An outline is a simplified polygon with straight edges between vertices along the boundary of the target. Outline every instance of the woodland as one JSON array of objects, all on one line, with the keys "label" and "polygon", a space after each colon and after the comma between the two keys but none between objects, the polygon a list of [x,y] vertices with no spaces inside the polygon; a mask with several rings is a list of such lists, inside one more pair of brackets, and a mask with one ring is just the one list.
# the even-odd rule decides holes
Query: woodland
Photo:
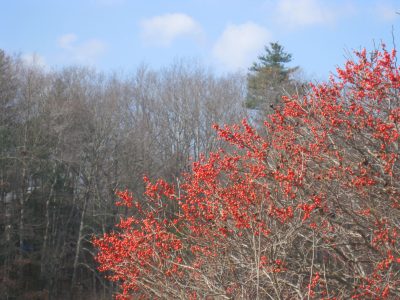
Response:
[{"label": "woodland", "polygon": [[298,76],[299,67],[287,67],[292,58],[279,43],[270,43],[246,74],[216,74],[196,62],[180,60],[160,70],[154,70],[144,65],[129,75],[115,73],[107,74],[85,67],[75,66],[52,70],[25,63],[17,56],[0,51],[0,299],[379,299],[400,299],[400,173],[399,152],[400,122],[400,71],[395,50],[388,50],[384,45],[368,54],[365,50],[357,52],[325,82],[307,83]]}]

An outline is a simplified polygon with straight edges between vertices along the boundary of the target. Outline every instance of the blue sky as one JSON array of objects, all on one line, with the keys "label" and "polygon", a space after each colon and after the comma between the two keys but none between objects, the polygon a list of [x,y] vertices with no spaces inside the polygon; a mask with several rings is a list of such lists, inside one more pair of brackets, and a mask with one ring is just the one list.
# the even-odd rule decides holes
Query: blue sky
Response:
[{"label": "blue sky", "polygon": [[0,47],[11,54],[18,53],[29,63],[34,55],[36,61],[51,69],[73,64],[94,66],[103,71],[113,70],[131,72],[143,63],[155,68],[163,67],[180,58],[196,59],[220,73],[247,69],[269,42],[278,41],[293,55],[292,65],[300,65],[308,79],[324,80],[337,65],[342,65],[349,51],[363,47],[371,49],[382,41],[392,48],[392,27],[396,43],[400,45],[400,14],[400,1],[389,0],[203,0],[67,0],[1,0],[0,21]]}]

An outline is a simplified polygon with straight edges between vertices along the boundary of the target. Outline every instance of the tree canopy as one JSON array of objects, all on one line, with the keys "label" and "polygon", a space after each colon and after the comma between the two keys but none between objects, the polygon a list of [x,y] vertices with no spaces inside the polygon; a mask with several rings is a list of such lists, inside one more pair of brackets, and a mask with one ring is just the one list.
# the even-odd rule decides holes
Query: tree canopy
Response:
[{"label": "tree canopy", "polygon": [[259,62],[254,62],[252,67],[249,69],[252,71],[259,71],[263,68],[268,67],[280,69],[284,73],[288,72],[284,64],[291,62],[292,58],[291,54],[285,52],[283,46],[276,42],[274,43],[270,43],[270,46],[265,46],[265,54],[258,56]]}]

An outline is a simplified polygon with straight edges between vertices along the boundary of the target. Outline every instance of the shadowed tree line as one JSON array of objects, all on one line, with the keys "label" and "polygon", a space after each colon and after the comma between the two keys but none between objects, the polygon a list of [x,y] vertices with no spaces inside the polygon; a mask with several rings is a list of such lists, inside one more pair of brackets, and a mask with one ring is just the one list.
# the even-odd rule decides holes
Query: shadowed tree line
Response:
[{"label": "shadowed tree line", "polygon": [[131,76],[106,75],[85,67],[69,67],[51,72],[35,65],[26,65],[19,58],[0,51],[0,232],[0,299],[94,299],[109,298],[113,288],[97,271],[93,258],[94,250],[90,242],[93,235],[108,232],[124,210],[114,207],[116,190],[128,188],[138,194],[144,192],[143,175],[166,178],[177,183],[180,174],[187,169],[191,159],[198,160],[201,152],[207,154],[220,146],[211,124],[234,123],[245,116],[242,106],[245,96],[246,78],[236,74],[217,76],[197,64],[189,62],[177,62],[162,70],[154,71],[142,65]]}]

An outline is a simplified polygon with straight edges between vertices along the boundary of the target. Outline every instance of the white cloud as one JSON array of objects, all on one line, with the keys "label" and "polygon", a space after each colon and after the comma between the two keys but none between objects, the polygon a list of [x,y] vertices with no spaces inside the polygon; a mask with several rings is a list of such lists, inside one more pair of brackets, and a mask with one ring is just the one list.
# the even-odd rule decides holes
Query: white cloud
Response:
[{"label": "white cloud", "polygon": [[26,53],[21,56],[22,60],[25,64],[29,66],[42,68],[46,68],[48,67],[44,57],[36,53]]},{"label": "white cloud", "polygon": [[141,21],[140,25],[142,30],[141,34],[144,41],[149,44],[153,45],[162,46],[168,46],[176,39],[183,36],[198,38],[201,38],[202,30],[200,26],[194,19],[189,16],[185,14],[177,13],[172,13],[153,17]]},{"label": "white cloud", "polygon": [[58,43],[59,47],[64,48],[71,48],[73,43],[77,40],[77,36],[75,34],[71,33],[70,34],[66,34],[58,38]]},{"label": "white cloud", "polygon": [[387,22],[392,22],[396,20],[396,19],[400,17],[396,12],[400,11],[393,6],[389,4],[382,3],[378,3],[375,8],[375,11],[380,19]]},{"label": "white cloud", "polygon": [[67,60],[71,62],[85,63],[90,64],[94,64],[97,59],[106,52],[106,44],[100,40],[96,39],[90,39],[82,42],[78,42],[78,38],[74,33],[70,33],[62,36],[58,38],[57,42],[59,47],[65,51],[65,55]]},{"label": "white cloud", "polygon": [[213,47],[213,55],[223,67],[229,70],[234,70],[240,68],[248,68],[261,52],[263,48],[271,39],[271,35],[267,29],[251,22],[238,25],[228,25]]},{"label": "white cloud", "polygon": [[337,16],[337,12],[334,8],[325,6],[326,2],[322,1],[314,0],[279,0],[276,7],[277,11],[277,19],[282,23],[290,27],[310,25],[318,24],[331,23],[335,20]]},{"label": "white cloud", "polygon": [[98,57],[104,53],[106,49],[106,45],[101,41],[97,39],[91,39],[84,42],[77,46],[74,50],[76,59],[83,62],[86,61],[93,61],[97,59]]}]

